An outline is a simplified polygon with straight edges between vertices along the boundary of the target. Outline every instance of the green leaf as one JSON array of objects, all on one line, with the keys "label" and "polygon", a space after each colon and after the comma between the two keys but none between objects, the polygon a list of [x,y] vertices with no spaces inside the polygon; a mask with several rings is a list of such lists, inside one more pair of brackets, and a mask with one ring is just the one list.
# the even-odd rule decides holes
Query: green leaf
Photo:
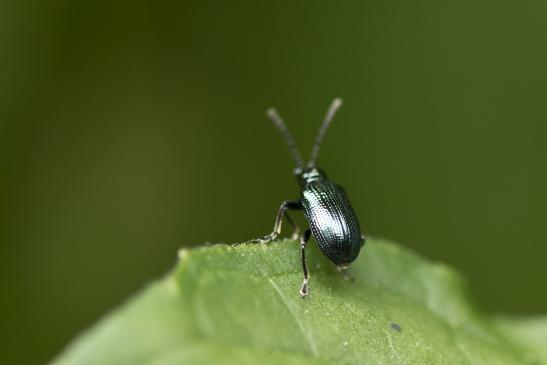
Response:
[{"label": "green leaf", "polygon": [[547,317],[538,317],[536,318],[521,318],[517,319],[507,318],[500,318],[496,319],[495,323],[499,330],[505,333],[508,338],[525,350],[526,355],[530,361],[538,361],[543,364],[547,364]]},{"label": "green leaf", "polygon": [[53,364],[419,364],[547,364],[547,355],[542,345],[547,338],[547,320],[533,321],[528,325],[509,320],[492,320],[481,316],[468,301],[465,286],[460,276],[445,265],[430,262],[392,243],[369,239],[358,260],[349,269],[350,279],[338,273],[313,245],[309,245],[308,263],[311,273],[310,296],[302,300],[298,293],[302,278],[299,260],[299,243],[287,240],[266,245],[245,245],[237,246],[217,245],[181,251],[179,265],[161,281],[151,285],[75,340]]}]

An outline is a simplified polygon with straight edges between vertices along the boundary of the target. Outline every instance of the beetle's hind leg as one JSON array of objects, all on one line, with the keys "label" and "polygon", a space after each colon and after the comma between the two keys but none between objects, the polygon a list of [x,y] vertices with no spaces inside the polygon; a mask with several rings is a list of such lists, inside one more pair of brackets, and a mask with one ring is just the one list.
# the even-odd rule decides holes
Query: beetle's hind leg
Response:
[{"label": "beetle's hind leg", "polygon": [[275,219],[274,228],[270,234],[260,238],[254,239],[244,243],[267,243],[276,240],[281,232],[283,215],[284,215],[291,226],[293,230],[292,238],[295,239],[299,236],[299,227],[289,215],[288,210],[302,210],[302,205],[300,201],[284,201],[281,205]]},{"label": "beetle's hind leg", "polygon": [[306,245],[309,240],[311,234],[311,230],[308,228],[301,237],[301,259],[304,278],[300,292],[302,298],[306,297],[309,293],[309,286],[308,281],[309,277],[307,268],[305,260],[305,249]]},{"label": "beetle's hind leg", "polygon": [[343,267],[337,266],[337,270],[340,274],[341,276],[344,280],[348,280],[354,282],[355,282],[355,278],[347,272],[347,267]]}]

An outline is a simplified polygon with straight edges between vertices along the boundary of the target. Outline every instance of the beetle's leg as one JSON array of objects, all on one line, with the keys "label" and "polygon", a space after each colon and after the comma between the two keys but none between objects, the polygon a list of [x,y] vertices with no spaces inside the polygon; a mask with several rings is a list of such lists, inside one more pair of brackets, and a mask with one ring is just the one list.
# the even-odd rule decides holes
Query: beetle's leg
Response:
[{"label": "beetle's leg", "polygon": [[287,213],[287,209],[296,210],[302,209],[301,201],[284,201],[280,207],[275,220],[274,227],[272,233],[261,238],[251,240],[245,243],[267,243],[272,241],[276,239],[280,235],[282,226],[282,220],[283,216],[287,217],[288,222],[293,228],[293,235],[299,231],[298,227],[292,219]]},{"label": "beetle's leg", "polygon": [[305,260],[305,248],[311,234],[311,230],[308,228],[301,237],[301,259],[304,278],[300,292],[302,298],[306,297],[309,293],[309,289],[308,280],[309,277],[307,268]]},{"label": "beetle's leg", "polygon": [[302,205],[300,201],[284,201],[281,205],[275,220],[273,232],[269,236],[264,237],[267,242],[274,240],[280,235],[282,226],[282,219],[284,215],[287,219],[287,220],[293,229],[293,236],[299,237],[298,236],[299,227],[296,224],[288,214],[287,210],[289,209],[294,210],[298,210],[302,209]]},{"label": "beetle's leg", "polygon": [[354,282],[355,280],[355,278],[348,273],[346,269],[347,269],[347,267],[343,267],[337,266],[336,268],[337,270],[341,275],[344,280],[349,280]]},{"label": "beetle's leg", "polygon": [[291,239],[294,240],[298,239],[298,238],[300,234],[300,229],[299,227],[289,214],[288,209],[287,211],[286,209],[284,214],[287,220],[291,226],[293,232],[291,236]]}]

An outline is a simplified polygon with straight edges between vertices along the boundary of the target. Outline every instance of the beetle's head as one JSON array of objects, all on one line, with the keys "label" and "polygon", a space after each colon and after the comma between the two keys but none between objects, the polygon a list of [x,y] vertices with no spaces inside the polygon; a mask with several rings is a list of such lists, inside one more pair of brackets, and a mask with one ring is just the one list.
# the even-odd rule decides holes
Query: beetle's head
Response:
[{"label": "beetle's head", "polygon": [[326,179],[327,177],[325,173],[322,169],[315,167],[309,167],[301,168],[303,167],[298,167],[293,170],[294,175],[296,178],[300,186],[303,188],[310,183],[316,181]]}]

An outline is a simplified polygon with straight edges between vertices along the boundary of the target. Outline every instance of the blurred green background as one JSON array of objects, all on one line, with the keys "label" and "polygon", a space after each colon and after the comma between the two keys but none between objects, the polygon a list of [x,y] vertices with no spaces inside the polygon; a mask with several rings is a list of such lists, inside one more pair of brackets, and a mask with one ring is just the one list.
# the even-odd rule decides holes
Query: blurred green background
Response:
[{"label": "blurred green background", "polygon": [[547,311],[547,249],[545,233],[547,214],[547,109],[547,3],[539,1],[407,1],[149,2],[73,1],[3,2],[0,11],[0,265],[3,362],[9,364],[42,364],[60,351],[67,341],[129,295],[173,266],[178,247],[209,242],[237,242],[270,232],[279,202],[296,197],[299,191],[291,173],[293,164],[280,136],[263,114],[272,104],[280,109],[306,156],[330,99],[339,95],[346,101],[325,139],[319,163],[331,177],[346,188],[368,234],[394,239],[429,257],[452,264],[465,274],[479,305],[488,311],[527,314]]}]

